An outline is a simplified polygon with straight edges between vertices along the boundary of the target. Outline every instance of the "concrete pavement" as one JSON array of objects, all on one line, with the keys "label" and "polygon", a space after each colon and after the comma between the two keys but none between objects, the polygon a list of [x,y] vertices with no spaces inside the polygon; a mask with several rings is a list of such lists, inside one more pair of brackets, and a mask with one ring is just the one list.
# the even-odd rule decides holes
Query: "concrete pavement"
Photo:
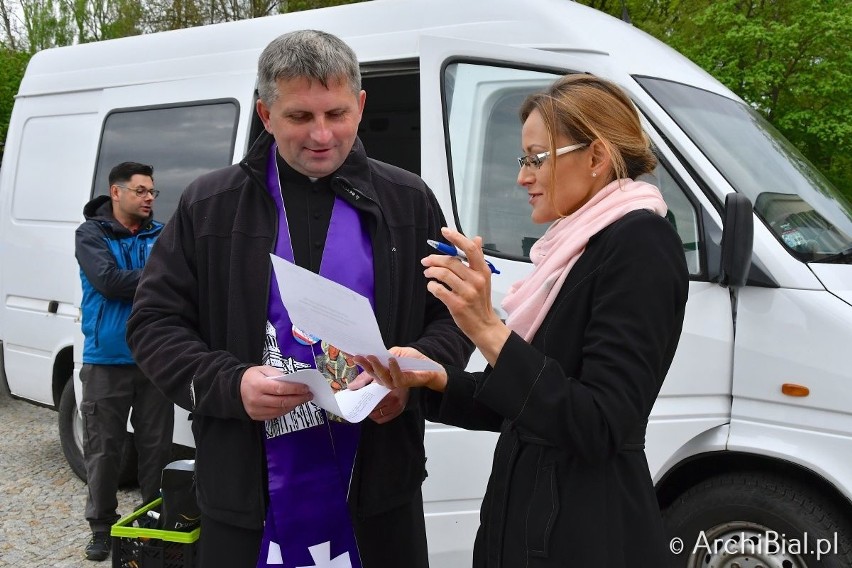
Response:
[{"label": "concrete pavement", "polygon": [[[103,562],[92,562],[85,559],[83,550],[91,534],[84,518],[86,486],[68,467],[60,446],[56,411],[11,399],[4,384],[0,386],[0,567],[29,568],[59,567],[68,568],[111,567],[111,557]],[[128,514],[141,499],[138,490],[121,489],[119,493],[119,515]]]}]

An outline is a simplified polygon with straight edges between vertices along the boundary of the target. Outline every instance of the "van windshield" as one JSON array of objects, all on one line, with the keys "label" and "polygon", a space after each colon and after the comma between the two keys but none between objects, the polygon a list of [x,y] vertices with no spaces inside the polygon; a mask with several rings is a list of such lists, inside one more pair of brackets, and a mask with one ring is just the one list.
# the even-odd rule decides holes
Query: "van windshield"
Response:
[{"label": "van windshield", "polygon": [[665,80],[643,77],[635,78],[686,133],[736,190],[749,197],[758,216],[792,254],[804,262],[838,262],[852,264],[852,206],[822,174],[758,113],[743,103],[697,88]]}]

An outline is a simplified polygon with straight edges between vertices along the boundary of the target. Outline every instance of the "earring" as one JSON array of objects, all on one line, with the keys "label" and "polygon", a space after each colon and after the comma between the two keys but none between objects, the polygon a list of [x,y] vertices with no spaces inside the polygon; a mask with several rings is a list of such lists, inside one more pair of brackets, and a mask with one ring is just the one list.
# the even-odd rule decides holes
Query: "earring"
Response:
[{"label": "earring", "polygon": [[591,177],[595,177],[597,176],[597,172],[595,172],[593,171],[591,175],[593,176]]}]

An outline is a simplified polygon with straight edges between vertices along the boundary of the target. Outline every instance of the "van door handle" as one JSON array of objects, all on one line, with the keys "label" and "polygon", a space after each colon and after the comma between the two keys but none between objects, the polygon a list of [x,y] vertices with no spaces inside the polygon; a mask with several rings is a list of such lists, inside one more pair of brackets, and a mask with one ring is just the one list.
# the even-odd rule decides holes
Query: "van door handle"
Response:
[{"label": "van door handle", "polygon": [[55,300],[51,300],[48,304],[48,308],[47,309],[48,313],[55,314],[58,312],[59,302]]}]

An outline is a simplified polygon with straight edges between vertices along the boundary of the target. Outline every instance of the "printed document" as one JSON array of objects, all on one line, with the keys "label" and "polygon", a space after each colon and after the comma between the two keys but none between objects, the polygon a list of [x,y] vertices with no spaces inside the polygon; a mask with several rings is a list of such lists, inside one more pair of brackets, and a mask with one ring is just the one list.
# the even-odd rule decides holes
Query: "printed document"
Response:
[{"label": "printed document", "polygon": [[[281,298],[293,324],[301,330],[332,345],[351,355],[374,356],[386,367],[392,356],[384,345],[374,313],[367,298],[345,287],[275,255],[270,254]],[[284,376],[278,379],[303,383],[309,385],[317,405],[352,422],[360,419],[352,419],[345,413],[366,417],[389,390],[376,383],[355,391],[341,390],[336,394],[320,372],[310,369]],[[402,370],[441,370],[440,366],[431,361],[405,357],[395,357]]]}]

